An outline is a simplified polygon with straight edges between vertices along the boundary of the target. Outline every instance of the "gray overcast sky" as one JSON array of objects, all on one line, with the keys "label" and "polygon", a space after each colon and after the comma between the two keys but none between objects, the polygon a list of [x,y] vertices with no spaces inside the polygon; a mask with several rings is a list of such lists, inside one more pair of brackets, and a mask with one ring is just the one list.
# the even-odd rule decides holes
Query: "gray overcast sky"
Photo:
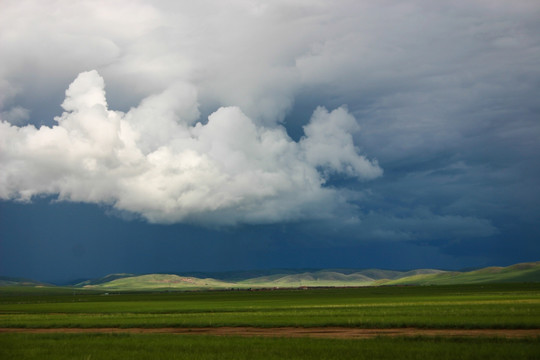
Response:
[{"label": "gray overcast sky", "polygon": [[0,9],[0,274],[60,281],[117,272],[210,271],[261,268],[381,267],[403,269],[425,267],[452,268],[508,264],[539,259],[540,183],[540,4],[535,1],[302,1],[32,1],[3,1]]}]

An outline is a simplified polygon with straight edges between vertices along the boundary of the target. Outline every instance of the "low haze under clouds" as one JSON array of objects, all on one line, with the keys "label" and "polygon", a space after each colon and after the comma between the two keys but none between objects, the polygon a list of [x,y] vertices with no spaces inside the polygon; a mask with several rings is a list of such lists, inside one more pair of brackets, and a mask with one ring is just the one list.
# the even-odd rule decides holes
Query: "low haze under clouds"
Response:
[{"label": "low haze under clouds", "polygon": [[[540,5],[534,1],[454,1],[446,3],[427,1],[195,1],[7,1],[0,2],[0,264],[0,273],[50,279],[100,275],[116,271],[146,272],[278,267],[384,267],[391,268],[484,266],[539,259],[540,211]],[[83,232],[85,213],[97,210],[101,215]],[[125,250],[99,256],[105,242]],[[81,266],[75,266],[63,248],[73,249]],[[45,271],[52,261],[60,265],[57,270]],[[59,275],[62,263],[70,274]],[[51,233],[42,237],[45,222]]]}]

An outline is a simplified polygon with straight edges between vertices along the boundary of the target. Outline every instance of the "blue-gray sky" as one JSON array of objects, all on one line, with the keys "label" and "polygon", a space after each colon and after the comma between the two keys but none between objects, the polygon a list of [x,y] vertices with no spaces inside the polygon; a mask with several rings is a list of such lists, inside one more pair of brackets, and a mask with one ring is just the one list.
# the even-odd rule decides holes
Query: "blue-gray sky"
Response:
[{"label": "blue-gray sky", "polygon": [[7,1],[0,2],[0,274],[56,281],[99,276],[115,272],[139,273],[284,268],[457,268],[509,264],[540,259],[540,184],[540,5],[535,1],[454,1],[440,4],[429,1],[196,1]]}]

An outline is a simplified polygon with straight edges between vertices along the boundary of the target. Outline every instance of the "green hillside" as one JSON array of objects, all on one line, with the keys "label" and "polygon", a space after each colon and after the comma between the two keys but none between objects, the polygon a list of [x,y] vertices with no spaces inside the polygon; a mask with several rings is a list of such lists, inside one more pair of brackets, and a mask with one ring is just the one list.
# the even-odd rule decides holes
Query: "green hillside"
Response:
[{"label": "green hillside", "polygon": [[[150,274],[144,275],[122,274],[112,274],[101,278],[84,281],[77,284],[74,288],[93,289],[101,291],[190,290],[213,289],[238,289],[320,287],[349,287],[395,285],[442,285],[523,282],[540,282],[540,262],[518,264],[506,267],[489,267],[477,270],[464,272],[435,270],[431,269],[419,269],[405,272],[401,271],[372,269],[362,270],[339,269],[312,271],[304,271],[295,273],[291,270],[285,270],[281,273],[272,273],[262,276],[248,277],[254,273],[245,272],[244,277],[240,277],[235,280],[205,277],[202,273],[200,277],[169,274]],[[0,287],[31,287],[52,286],[43,283],[27,279],[0,277]]]},{"label": "green hillside", "polygon": [[385,282],[385,285],[441,285],[464,284],[493,283],[522,282],[540,282],[540,262],[534,262],[532,263],[524,263],[506,267],[489,267],[473,271],[465,272],[444,272],[437,274],[419,274]]},{"label": "green hillside", "polygon": [[192,277],[184,277],[176,275],[160,274],[151,274],[147,275],[132,276],[115,279],[111,281],[92,285],[85,285],[82,287],[89,289],[132,290],[144,290],[159,289],[163,290],[172,289],[212,289],[231,288],[232,284],[209,278],[203,279]]},{"label": "green hillside", "polygon": [[8,277],[0,276],[0,286],[50,286],[52,285],[41,282],[29,279],[23,278]]},{"label": "green hillside", "polygon": [[314,272],[305,272],[294,274],[277,274],[247,279],[240,282],[242,285],[258,287],[299,287],[306,286],[310,287],[325,286],[369,286],[382,284],[388,281],[419,274],[438,274],[444,272],[440,270],[426,269],[422,269],[405,272],[387,270],[369,269],[365,270],[351,272],[346,270],[322,270]]},{"label": "green hillside", "polygon": [[310,287],[323,286],[366,286],[373,283],[374,279],[359,273],[345,274],[334,271],[319,271],[315,272],[306,272],[298,274],[280,274],[269,276],[247,279],[239,283],[246,286],[273,287],[301,287],[306,286]]},{"label": "green hillside", "polygon": [[119,279],[136,276],[135,274],[120,273],[118,274],[110,274],[100,278],[87,280],[79,283],[74,286],[76,286],[97,285],[111,282],[112,281]]},{"label": "green hillside", "polygon": [[540,262],[518,264],[507,267],[490,267],[468,272],[453,272],[430,269],[419,269],[405,272],[373,269],[343,272],[339,270],[323,270],[311,272],[276,274],[245,279],[238,281],[226,281],[209,278],[186,277],[175,275],[157,274],[125,277],[93,285],[85,285],[84,288],[93,288],[117,290],[178,289],[176,290],[205,289],[251,288],[282,288],[315,287],[368,286],[393,285],[439,285],[462,284],[515,282],[540,282]]}]

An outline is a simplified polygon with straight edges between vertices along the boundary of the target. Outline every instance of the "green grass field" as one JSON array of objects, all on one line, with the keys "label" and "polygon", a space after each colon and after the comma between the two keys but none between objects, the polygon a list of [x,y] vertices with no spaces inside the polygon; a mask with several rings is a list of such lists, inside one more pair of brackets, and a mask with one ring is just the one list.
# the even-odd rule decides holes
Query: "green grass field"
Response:
[{"label": "green grass field", "polygon": [[97,334],[1,334],[0,359],[57,359],[195,359],[237,360],[272,359],[427,359],[449,360],[462,359],[538,359],[540,352],[539,342],[534,339],[520,339],[406,338],[391,339],[381,338],[361,340],[291,338],[252,338],[205,336],[165,335]]},{"label": "green grass field", "polygon": [[16,288],[2,290],[0,301],[0,327],[193,327],[216,326],[258,326],[262,327],[291,326],[313,327],[318,326],[341,326],[374,328],[397,327],[450,328],[540,328],[540,284],[501,284],[497,285],[471,285],[424,287],[388,287],[264,291],[239,291],[148,293],[121,293],[105,295],[101,293],[64,290],[55,289],[53,294],[47,294],[46,289],[36,289],[36,293],[28,292],[18,293]]},{"label": "green grass field", "polygon": [[[294,326],[301,327],[336,326],[369,328],[412,327],[445,329],[466,328],[540,329],[540,283],[525,284],[502,284],[400,287],[379,287],[260,291],[212,291],[190,292],[128,292],[110,293],[64,288],[0,288],[0,327],[50,328],[74,327],[148,327],[256,326],[261,327]],[[294,338],[251,338],[157,334],[30,334],[0,333],[0,359],[29,359],[40,358],[71,359],[120,358],[235,359],[341,359],[345,358],[360,359],[433,359],[534,359],[540,354],[539,339],[463,338],[384,338],[357,340]]]}]

